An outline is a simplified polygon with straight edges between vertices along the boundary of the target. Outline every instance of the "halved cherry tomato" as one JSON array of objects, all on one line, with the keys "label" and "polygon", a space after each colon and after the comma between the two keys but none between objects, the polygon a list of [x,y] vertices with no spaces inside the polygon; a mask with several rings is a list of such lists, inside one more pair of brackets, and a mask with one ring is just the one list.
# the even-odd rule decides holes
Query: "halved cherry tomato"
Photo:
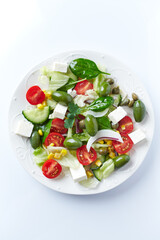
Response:
[{"label": "halved cherry tomato", "polygon": [[29,103],[33,105],[36,105],[42,103],[45,99],[45,95],[44,93],[39,86],[31,86],[33,87],[29,88],[26,94],[26,98]]},{"label": "halved cherry tomato", "polygon": [[123,142],[123,143],[116,141],[112,141],[113,146],[117,153],[122,154],[124,154],[131,150],[131,149],[133,145],[133,143],[130,137],[126,134],[121,134],[121,135]]},{"label": "halved cherry tomato", "polygon": [[77,83],[74,89],[75,91],[76,89],[77,94],[80,94],[85,95],[85,92],[90,89],[93,89],[93,84],[87,80],[84,80],[84,81]]},{"label": "halved cherry tomato", "polygon": [[132,120],[129,116],[125,116],[119,123],[119,126],[117,130],[121,133],[123,134],[127,134],[133,131],[133,124]]},{"label": "halved cherry tomato", "polygon": [[85,145],[81,146],[80,148],[78,148],[76,153],[77,155],[78,161],[83,165],[88,165],[96,160],[97,156],[97,154],[95,150],[91,147],[89,152],[87,151],[86,146],[87,145]]},{"label": "halved cherry tomato", "polygon": [[50,159],[48,160],[44,163],[42,167],[42,171],[45,177],[50,178],[56,178],[61,173],[62,169],[61,165],[56,161],[52,159]]},{"label": "halved cherry tomato", "polygon": [[52,143],[55,145],[53,146],[63,146],[64,138],[60,133],[53,132],[51,133],[46,137],[45,141],[45,145],[48,146]]},{"label": "halved cherry tomato", "polygon": [[62,134],[64,134],[69,130],[65,128],[64,125],[64,120],[57,118],[53,119],[52,122],[50,132],[56,132]]}]

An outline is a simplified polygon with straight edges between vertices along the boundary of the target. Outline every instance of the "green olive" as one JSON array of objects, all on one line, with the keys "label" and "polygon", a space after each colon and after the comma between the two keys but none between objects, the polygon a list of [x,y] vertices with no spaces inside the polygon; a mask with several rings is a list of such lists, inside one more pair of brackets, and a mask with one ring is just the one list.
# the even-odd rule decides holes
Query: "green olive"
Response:
[{"label": "green olive", "polygon": [[103,97],[107,96],[111,91],[111,86],[108,82],[104,82],[100,85],[99,94],[102,98]]},{"label": "green olive", "polygon": [[84,129],[85,127],[85,120],[84,119],[80,121],[79,122],[79,127],[80,129]]},{"label": "green olive", "polygon": [[53,92],[52,95],[52,99],[56,101],[57,102],[58,102],[63,105],[67,105],[69,103],[73,101],[73,100],[72,96],[63,91],[55,91],[57,92]]},{"label": "green olive", "polygon": [[130,159],[129,155],[123,154],[124,155],[120,155],[114,158],[113,159],[114,163],[116,168],[119,168],[126,164]]},{"label": "green olive", "polygon": [[98,129],[98,125],[97,121],[95,117],[91,115],[87,115],[85,119],[85,123],[86,129],[89,135],[93,136],[97,133]]},{"label": "green olive", "polygon": [[64,142],[64,146],[69,149],[76,149],[82,146],[82,144],[81,140],[76,137],[67,137]]},{"label": "green olive", "polygon": [[32,148],[36,149],[38,147],[41,145],[41,142],[39,133],[36,131],[34,131],[31,136],[30,141]]},{"label": "green olive", "polygon": [[141,100],[137,100],[137,102],[136,100],[133,106],[133,111],[134,117],[136,122],[140,122],[144,119],[146,111],[146,109],[144,104]]},{"label": "green olive", "polygon": [[97,152],[101,155],[107,155],[108,151],[108,148],[106,147],[102,147],[98,149]]}]

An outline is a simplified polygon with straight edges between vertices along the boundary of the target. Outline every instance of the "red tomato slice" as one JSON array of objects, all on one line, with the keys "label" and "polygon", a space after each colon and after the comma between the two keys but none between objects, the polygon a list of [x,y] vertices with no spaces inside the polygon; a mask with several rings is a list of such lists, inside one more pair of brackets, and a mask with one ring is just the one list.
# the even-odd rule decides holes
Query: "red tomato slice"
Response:
[{"label": "red tomato slice", "polygon": [[44,163],[42,167],[42,171],[45,177],[50,178],[56,178],[61,173],[62,169],[61,165],[56,161],[52,159],[50,159],[48,160]]},{"label": "red tomato slice", "polygon": [[133,131],[133,124],[132,120],[129,116],[125,116],[119,123],[119,126],[117,130],[121,133],[123,134],[127,134]]},{"label": "red tomato slice", "polygon": [[97,154],[95,150],[91,147],[89,152],[87,151],[86,146],[87,145],[85,145],[81,146],[79,149],[78,147],[76,154],[77,152],[77,157],[79,162],[83,165],[88,165],[96,160],[97,156]]},{"label": "red tomato slice", "polygon": [[90,89],[93,89],[93,84],[88,81],[89,80],[84,80],[84,81],[77,83],[74,89],[75,91],[76,89],[77,94],[80,94],[85,95],[85,92]]},{"label": "red tomato slice", "polygon": [[60,133],[53,132],[51,133],[46,137],[45,141],[45,145],[48,146],[52,143],[55,145],[53,146],[63,146],[64,138]]},{"label": "red tomato slice", "polygon": [[56,132],[62,134],[64,134],[69,130],[65,128],[64,125],[64,120],[57,118],[53,119],[52,122],[50,132]]},{"label": "red tomato slice", "polygon": [[122,154],[124,154],[131,150],[132,146],[133,148],[133,143],[130,137],[126,134],[121,134],[122,140],[123,138],[123,143],[116,141],[112,141],[113,146],[117,153]]},{"label": "red tomato slice", "polygon": [[26,98],[29,103],[33,105],[36,105],[42,103],[45,99],[45,95],[44,93],[39,86],[31,86],[33,87],[29,88],[26,94]]}]

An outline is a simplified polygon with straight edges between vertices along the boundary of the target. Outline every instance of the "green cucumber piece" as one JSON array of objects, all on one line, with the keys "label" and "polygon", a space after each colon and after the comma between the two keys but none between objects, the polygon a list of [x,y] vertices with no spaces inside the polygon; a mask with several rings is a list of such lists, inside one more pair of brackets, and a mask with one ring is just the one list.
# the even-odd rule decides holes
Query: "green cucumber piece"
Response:
[{"label": "green cucumber piece", "polygon": [[22,111],[22,113],[27,120],[34,124],[41,124],[43,123],[48,119],[50,111],[49,110],[49,106],[44,107],[43,109],[33,108],[25,110]]},{"label": "green cucumber piece", "polygon": [[108,177],[114,170],[114,163],[112,159],[107,159],[109,160],[105,161],[101,167],[97,169],[93,170],[92,170],[94,175],[97,179],[97,180],[101,181],[103,179]]},{"label": "green cucumber piece", "polygon": [[101,161],[101,165],[99,166],[98,167],[95,163],[96,161],[93,162],[90,167],[91,170],[95,170],[100,168],[104,162],[105,160],[105,156],[104,155],[101,155],[98,157],[98,161],[99,159]]}]

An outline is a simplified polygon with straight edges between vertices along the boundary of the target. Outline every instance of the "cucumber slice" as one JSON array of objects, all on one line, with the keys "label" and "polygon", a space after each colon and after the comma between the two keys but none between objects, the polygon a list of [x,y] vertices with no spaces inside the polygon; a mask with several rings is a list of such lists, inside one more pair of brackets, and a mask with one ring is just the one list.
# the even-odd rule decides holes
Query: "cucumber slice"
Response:
[{"label": "cucumber slice", "polygon": [[49,115],[49,106],[44,107],[43,109],[33,108],[25,110],[22,111],[22,113],[26,119],[34,124],[41,124],[43,123],[48,119]]},{"label": "cucumber slice", "polygon": [[104,178],[107,178],[114,170],[114,163],[112,159],[108,159],[108,160],[104,162],[102,166],[98,169],[92,170],[95,177],[100,181]]},{"label": "cucumber slice", "polygon": [[100,155],[99,157],[98,155],[98,159],[101,163],[101,165],[99,166],[96,165],[96,162],[97,160],[92,163],[90,167],[91,170],[95,170],[100,168],[105,160],[105,156]]}]

